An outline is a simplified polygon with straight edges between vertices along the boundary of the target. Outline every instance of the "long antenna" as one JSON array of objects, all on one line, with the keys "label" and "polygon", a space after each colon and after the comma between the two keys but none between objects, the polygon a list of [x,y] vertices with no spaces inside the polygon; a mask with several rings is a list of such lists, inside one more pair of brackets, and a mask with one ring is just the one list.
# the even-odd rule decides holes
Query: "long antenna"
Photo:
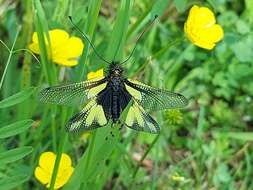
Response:
[{"label": "long antenna", "polygon": [[134,47],[132,51],[128,57],[122,62],[119,64],[123,64],[129,60],[132,56],[138,44],[138,43],[144,34],[144,33],[148,31],[149,29],[153,24],[158,17],[158,15],[155,15],[154,19],[148,24],[142,32],[137,39]]},{"label": "long antenna", "polygon": [[71,16],[69,16],[69,19],[71,23],[74,27],[82,36],[83,37],[84,37],[87,42],[88,40],[88,42],[91,46],[94,51],[94,52],[98,58],[99,58],[103,61],[109,64],[110,64],[110,62],[104,59],[97,51],[95,47],[89,39],[87,35],[81,31],[81,30],[73,21]]}]

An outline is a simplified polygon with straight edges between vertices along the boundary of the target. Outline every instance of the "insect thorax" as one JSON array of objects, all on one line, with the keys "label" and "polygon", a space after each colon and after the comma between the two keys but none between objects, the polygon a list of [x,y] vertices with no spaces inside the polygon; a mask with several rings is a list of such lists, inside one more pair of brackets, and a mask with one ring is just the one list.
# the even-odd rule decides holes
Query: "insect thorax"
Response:
[{"label": "insect thorax", "polygon": [[120,77],[120,79],[123,75],[124,70],[122,66],[117,62],[112,62],[109,66],[108,70],[107,74],[108,73],[107,75],[109,78],[114,77]]}]

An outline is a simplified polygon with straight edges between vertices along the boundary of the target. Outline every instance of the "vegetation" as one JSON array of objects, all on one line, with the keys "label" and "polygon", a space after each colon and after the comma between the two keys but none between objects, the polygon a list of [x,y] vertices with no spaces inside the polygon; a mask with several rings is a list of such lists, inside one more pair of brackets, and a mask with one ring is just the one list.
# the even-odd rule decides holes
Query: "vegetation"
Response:
[{"label": "vegetation", "polygon": [[[253,92],[253,33],[253,2],[249,0],[234,1],[224,0],[193,1],[187,0],[120,0],[96,0],[82,1],[66,0],[50,1],[28,0],[24,1],[0,0],[0,35],[1,43],[0,74],[0,189],[36,190],[46,188],[33,176],[42,153],[52,151],[57,155],[49,189],[54,189],[54,184],[57,179],[57,171],[60,166],[60,157],[63,152],[70,156],[74,170],[72,176],[61,189],[66,190],[132,189],[187,190],[191,189],[228,190],[253,190],[252,176],[253,176],[252,134],[253,116],[252,102]],[[185,109],[161,111],[152,113],[161,127],[161,133],[157,135],[139,132],[124,128],[120,130],[107,126],[94,131],[71,134],[65,131],[65,124],[82,106],[72,107],[44,104],[38,101],[37,93],[42,87],[86,80],[88,73],[102,68],[106,69],[106,64],[97,57],[87,42],[83,39],[84,49],[77,66],[67,67],[53,63],[47,50],[47,42],[43,36],[48,36],[51,29],[63,29],[72,36],[81,36],[73,27],[67,18],[72,15],[73,20],[92,40],[100,54],[108,60],[124,60],[134,47],[137,38],[151,19],[158,15],[157,21],[145,34],[137,46],[132,58],[125,65],[127,75],[155,87],[165,88],[182,94],[189,99],[190,103]],[[224,31],[224,38],[211,50],[206,50],[196,46],[187,39],[183,28],[190,9],[193,5],[204,6],[212,10]],[[37,31],[41,53],[35,56],[27,46],[32,43],[33,31]]]}]

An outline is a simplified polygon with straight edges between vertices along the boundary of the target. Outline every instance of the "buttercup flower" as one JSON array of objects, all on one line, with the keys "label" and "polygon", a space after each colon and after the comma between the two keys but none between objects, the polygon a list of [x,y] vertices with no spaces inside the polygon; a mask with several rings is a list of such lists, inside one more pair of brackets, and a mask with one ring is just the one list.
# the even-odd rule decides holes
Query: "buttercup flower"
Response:
[{"label": "buttercup flower", "polygon": [[216,24],[216,20],[214,15],[212,11],[206,7],[199,7],[195,5],[190,9],[190,11],[187,20],[184,25],[184,30],[187,36],[192,43],[202,48],[210,50],[213,49],[217,42],[221,40],[222,39],[224,35],[222,27],[220,25]]},{"label": "buttercup flower", "polygon": [[185,178],[180,176],[171,176],[171,178],[173,181],[177,181],[180,182],[185,180]]},{"label": "buttercup flower", "polygon": [[[47,39],[45,41],[46,44],[49,57],[52,61],[58,64],[65,66],[74,66],[78,64],[78,58],[82,53],[84,45],[81,39],[76,37],[70,37],[68,33],[63,30],[58,29],[54,29],[49,31],[49,35],[50,39],[51,48],[50,50],[49,45]],[[40,51],[38,37],[37,32],[34,32],[32,38],[32,43],[29,45],[29,49],[33,52],[40,55]]]},{"label": "buttercup flower", "polygon": [[88,80],[99,77],[103,77],[104,76],[103,71],[103,69],[100,69],[94,72],[90,72],[87,74],[87,78]]},{"label": "buttercup flower", "polygon": [[[52,152],[45,152],[41,154],[39,161],[39,166],[36,167],[35,172],[35,177],[44,185],[48,188],[50,187],[51,179],[53,172],[54,164],[56,159],[56,155]],[[64,185],[65,184],[66,184],[73,172],[74,168],[72,167],[72,163],[71,159],[68,155],[63,153],[61,157],[60,163],[56,179],[54,187],[54,189],[58,189]]]},{"label": "buttercup flower", "polygon": [[185,179],[182,175],[181,177],[177,172],[175,175],[171,176],[171,179],[174,181],[180,182],[185,181]]}]

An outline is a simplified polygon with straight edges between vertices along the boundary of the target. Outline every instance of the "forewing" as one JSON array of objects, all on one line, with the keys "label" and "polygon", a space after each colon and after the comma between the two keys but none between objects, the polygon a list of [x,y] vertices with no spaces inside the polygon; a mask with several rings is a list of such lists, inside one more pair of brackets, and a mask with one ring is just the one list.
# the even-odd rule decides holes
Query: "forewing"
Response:
[{"label": "forewing", "polygon": [[108,122],[107,118],[106,117],[102,106],[97,104],[96,99],[91,99],[85,107],[78,113],[71,118],[68,122],[66,126],[66,130],[70,132],[73,132],[86,131],[94,129],[105,126]]},{"label": "forewing", "polygon": [[140,131],[151,133],[155,133],[156,134],[160,132],[160,128],[156,121],[147,113],[145,111],[136,101],[134,101],[132,106],[129,109],[126,117],[125,124],[128,127],[135,130]]},{"label": "forewing", "polygon": [[67,105],[78,105],[84,103],[86,100],[94,97],[105,88],[107,84],[106,79],[102,77],[103,78],[98,78],[91,80],[84,81],[82,82],[65,85],[49,87],[44,89],[39,93],[39,97],[40,101],[49,103]]},{"label": "forewing", "polygon": [[125,84],[126,88],[128,91],[134,98],[144,109],[153,110],[171,109],[176,108],[180,108],[185,107],[188,103],[188,101],[183,95],[165,90],[161,89],[157,89],[149,86],[138,81],[127,79],[129,80],[125,80]]}]

